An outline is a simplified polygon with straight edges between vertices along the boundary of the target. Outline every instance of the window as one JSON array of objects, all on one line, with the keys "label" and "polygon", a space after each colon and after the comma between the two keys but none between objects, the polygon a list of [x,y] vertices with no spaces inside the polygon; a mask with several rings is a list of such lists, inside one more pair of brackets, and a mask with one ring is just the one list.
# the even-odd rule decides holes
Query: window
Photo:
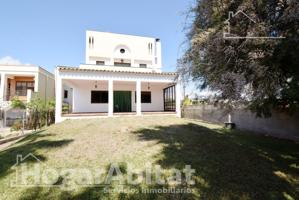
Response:
[{"label": "window", "polygon": [[147,66],[147,64],[139,64],[139,67],[142,68],[146,68]]},{"label": "window", "polygon": [[118,62],[114,62],[114,66],[121,66],[130,67],[131,65],[131,63]]},{"label": "window", "polygon": [[16,95],[19,96],[25,96],[27,95],[27,91],[28,89],[33,91],[34,89],[34,82],[26,81],[17,81],[16,84]]},{"label": "window", "polygon": [[64,90],[64,99],[67,99],[68,97],[68,90]]},{"label": "window", "polygon": [[94,37],[92,36],[90,37],[89,38],[89,48],[94,48]]},{"label": "window", "polygon": [[151,56],[152,54],[152,43],[148,43],[148,52]]},{"label": "window", "polygon": [[[149,91],[142,91],[141,94],[141,103],[151,103],[151,92]],[[136,95],[136,91],[135,93],[135,104],[136,102],[137,96]]]},{"label": "window", "polygon": [[91,91],[91,103],[108,103],[108,91]]},{"label": "window", "polygon": [[105,61],[96,61],[96,65],[105,65]]},{"label": "window", "polygon": [[141,103],[151,103],[151,92],[141,92]]},{"label": "window", "polygon": [[121,54],[125,53],[125,49],[120,49],[120,53],[123,53]]},{"label": "window", "polygon": [[176,100],[175,97],[176,95],[175,86],[171,86],[169,87],[164,89],[163,91],[164,95],[163,94],[164,102],[164,111],[175,111]]}]

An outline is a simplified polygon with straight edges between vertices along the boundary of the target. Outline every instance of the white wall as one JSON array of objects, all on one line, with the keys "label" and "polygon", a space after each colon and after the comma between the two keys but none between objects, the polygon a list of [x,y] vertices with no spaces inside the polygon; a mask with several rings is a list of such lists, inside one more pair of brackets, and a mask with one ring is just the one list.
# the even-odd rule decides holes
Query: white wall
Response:
[{"label": "white wall", "polygon": [[[295,112],[292,116],[273,110],[271,118],[257,118],[255,114],[244,108],[235,108],[234,110],[230,111],[232,122],[235,123],[237,129],[241,129],[246,130],[253,131],[257,133],[265,134],[276,137],[296,140],[299,141],[299,123],[298,125],[299,118],[299,114]],[[218,123],[222,124],[228,121],[228,110],[226,110],[220,106],[211,105],[205,104],[200,105],[194,105],[185,107],[183,113],[186,118],[198,119],[214,123]]]},{"label": "white wall", "polygon": [[[31,77],[35,77],[35,83],[38,85],[35,85],[35,92],[38,92],[39,97],[44,100],[46,100],[53,99],[55,94],[54,88],[55,84],[54,79],[54,75],[46,70],[38,66],[32,65],[0,65],[0,73],[6,76],[16,76],[25,77],[29,76]],[[3,97],[4,94],[5,96],[5,91],[0,91],[1,95],[0,100],[1,101]],[[4,90],[8,87],[4,85],[5,86],[2,86]],[[3,83],[7,84],[7,80]]]},{"label": "white wall", "polygon": [[[141,103],[141,111],[164,111],[163,93],[163,89],[166,87],[162,85],[154,85],[150,87],[150,90],[148,90],[147,85],[147,83],[142,83],[142,87],[141,85],[142,91],[151,91],[151,103]],[[136,111],[135,94],[136,89],[135,87],[132,93],[132,111]]]},{"label": "white wall", "polygon": [[[72,91],[72,87],[66,84],[63,84],[63,88],[62,93],[63,102],[70,104],[72,104],[72,95],[73,97]],[[64,98],[64,92],[65,90],[68,91],[68,94],[67,98]]]},{"label": "white wall", "polygon": [[38,94],[41,99],[46,100],[50,100],[54,99],[55,93],[54,88],[55,84],[54,80],[54,76],[51,74],[46,73],[40,70],[38,74]]},{"label": "white wall", "polygon": [[[75,81],[72,83],[76,86],[73,89],[74,101],[73,112],[108,112],[108,104],[91,104],[91,90],[103,90],[108,90],[108,81],[102,81],[97,83],[98,87],[95,89],[95,81]],[[156,83],[154,84],[150,84],[151,97],[152,103],[142,103],[141,107],[142,111],[164,111],[163,93],[163,89],[167,86],[164,84],[160,84]],[[113,85],[113,91],[131,91],[132,111],[136,111],[135,96],[136,86],[136,82],[117,82],[115,81]],[[148,83],[142,82],[142,91],[148,91]]]},{"label": "white wall", "polygon": [[[136,36],[112,33],[91,31],[86,31],[86,64],[96,64],[96,61],[99,60],[105,61],[105,65],[114,65],[114,59],[120,59],[129,60],[132,67],[139,67],[139,64],[147,64],[147,68],[160,69],[162,65],[161,52],[161,44],[160,40],[156,40],[156,38]],[[151,43],[152,49],[149,53],[148,44]],[[90,38],[93,38],[93,45],[90,45],[89,42]],[[120,49],[125,49],[125,53],[120,53]]]},{"label": "white wall", "polygon": [[108,103],[106,104],[91,104],[91,90],[108,90],[107,87],[107,83],[106,81],[104,86],[104,82],[99,83],[97,89],[94,88],[95,82],[96,81],[81,81],[77,83],[75,87],[73,87],[73,100],[74,98],[73,105],[73,112],[108,112]]}]

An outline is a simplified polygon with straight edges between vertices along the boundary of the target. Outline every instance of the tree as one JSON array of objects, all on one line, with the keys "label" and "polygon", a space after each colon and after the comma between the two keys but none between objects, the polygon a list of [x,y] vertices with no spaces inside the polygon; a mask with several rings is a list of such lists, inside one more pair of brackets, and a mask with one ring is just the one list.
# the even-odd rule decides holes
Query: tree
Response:
[{"label": "tree", "polygon": [[26,104],[17,97],[14,97],[11,102],[11,107],[15,109],[19,109],[23,110],[22,116],[22,120],[17,120],[13,123],[11,131],[12,130],[13,130],[17,131],[22,129],[22,133],[24,134],[25,123],[26,113]]},{"label": "tree", "polygon": [[14,97],[11,102],[11,107],[17,109],[26,109],[26,104],[17,97]]},{"label": "tree", "polygon": [[[218,98],[223,99],[230,103],[241,103],[246,105],[259,116],[271,116],[271,109],[277,109],[291,113],[299,110],[299,1],[293,0],[197,0],[196,5],[190,10],[193,14],[193,22],[187,35],[188,41],[188,48],[179,63],[180,72],[190,73],[194,80],[198,82],[201,88],[209,87],[213,90],[218,92]],[[239,20],[231,23],[234,25],[234,34],[249,36],[253,35],[260,36],[282,36],[286,38],[282,39],[251,39],[247,38],[233,39],[227,39],[223,37],[223,33],[227,25],[225,22],[230,11],[236,12],[241,10],[256,22],[255,23]]]},{"label": "tree", "polygon": [[55,102],[54,100],[46,101],[43,100],[37,96],[34,96],[27,105],[27,108],[29,112],[29,118],[28,123],[29,127],[34,129],[35,130],[44,126],[45,125],[49,125],[55,121]]}]

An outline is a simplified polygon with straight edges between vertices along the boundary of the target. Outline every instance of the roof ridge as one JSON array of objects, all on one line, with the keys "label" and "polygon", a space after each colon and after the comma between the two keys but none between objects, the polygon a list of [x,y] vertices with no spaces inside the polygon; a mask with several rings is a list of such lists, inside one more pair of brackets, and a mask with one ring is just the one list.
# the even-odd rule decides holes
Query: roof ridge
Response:
[{"label": "roof ridge", "polygon": [[106,72],[112,72],[129,73],[134,73],[149,74],[153,74],[170,75],[177,75],[177,72],[153,72],[131,71],[114,70],[100,69],[88,69],[76,67],[66,66],[57,66],[58,70],[66,70],[83,71],[89,71],[93,72],[91,71]]}]

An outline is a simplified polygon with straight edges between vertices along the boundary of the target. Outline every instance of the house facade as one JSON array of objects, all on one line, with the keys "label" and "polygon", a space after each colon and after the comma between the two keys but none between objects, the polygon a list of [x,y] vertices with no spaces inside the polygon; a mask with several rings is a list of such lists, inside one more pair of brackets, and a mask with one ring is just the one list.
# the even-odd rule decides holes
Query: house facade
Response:
[{"label": "house facade", "polygon": [[[155,112],[173,114],[180,116],[180,85],[177,78],[177,74],[173,72],[162,72],[161,41],[156,38],[144,37],[102,32],[86,31],[86,62],[78,67],[62,66],[58,66],[55,71],[56,85],[56,123],[65,119],[78,116],[111,116],[123,113],[140,115]],[[63,109],[66,105],[67,109]]]},{"label": "house facade", "polygon": [[10,103],[13,98],[16,97],[25,102],[29,102],[31,98],[33,93],[37,93],[40,98],[45,100],[54,99],[54,91],[55,82],[54,75],[46,70],[38,66],[30,65],[2,65],[1,63],[0,68],[0,106],[3,110],[3,108],[9,108]]},{"label": "house facade", "polygon": [[14,121],[23,117],[23,111],[18,109],[12,109],[11,104],[12,99],[16,97],[25,103],[30,102],[30,101],[34,95],[40,98],[45,101],[49,100],[54,99],[55,91],[55,78],[53,74],[42,68],[38,66],[32,65],[9,65],[1,64],[0,67],[0,128],[11,126],[14,122]]}]

